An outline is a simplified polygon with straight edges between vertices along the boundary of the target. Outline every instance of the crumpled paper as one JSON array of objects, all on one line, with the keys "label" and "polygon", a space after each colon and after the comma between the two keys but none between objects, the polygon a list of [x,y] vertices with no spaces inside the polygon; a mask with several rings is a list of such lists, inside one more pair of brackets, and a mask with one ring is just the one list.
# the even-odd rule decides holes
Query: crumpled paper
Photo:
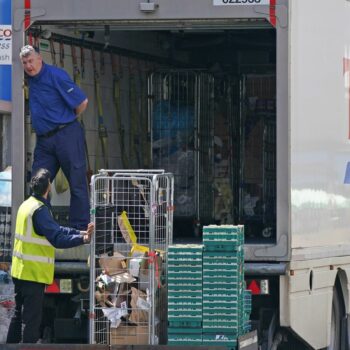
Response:
[{"label": "crumpled paper", "polygon": [[103,313],[106,318],[111,322],[110,327],[112,328],[116,328],[120,326],[121,320],[122,317],[127,315],[128,313],[127,306],[126,302],[122,302],[120,308],[102,308]]}]

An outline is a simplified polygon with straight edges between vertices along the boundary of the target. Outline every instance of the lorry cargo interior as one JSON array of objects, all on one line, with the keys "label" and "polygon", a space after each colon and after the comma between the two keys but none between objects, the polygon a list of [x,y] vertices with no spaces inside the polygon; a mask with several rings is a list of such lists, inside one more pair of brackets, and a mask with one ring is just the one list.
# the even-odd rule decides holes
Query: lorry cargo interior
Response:
[{"label": "lorry cargo interior", "polygon": [[[174,241],[196,241],[200,236],[203,225],[216,224],[245,224],[246,243],[275,243],[276,239],[276,32],[267,21],[259,20],[244,23],[237,22],[232,28],[203,28],[148,30],[133,28],[126,30],[115,25],[74,24],[33,26],[29,32],[47,63],[61,65],[76,79],[78,74],[81,87],[88,95],[89,105],[82,118],[87,141],[88,167],[94,174],[100,169],[162,169],[175,175],[174,207]],[[53,202],[58,220],[65,218],[65,208],[69,203],[69,192],[53,194]],[[29,154],[33,149],[32,134],[29,130]],[[96,95],[95,78],[97,78],[100,92]],[[29,156],[28,171],[32,160]]]}]

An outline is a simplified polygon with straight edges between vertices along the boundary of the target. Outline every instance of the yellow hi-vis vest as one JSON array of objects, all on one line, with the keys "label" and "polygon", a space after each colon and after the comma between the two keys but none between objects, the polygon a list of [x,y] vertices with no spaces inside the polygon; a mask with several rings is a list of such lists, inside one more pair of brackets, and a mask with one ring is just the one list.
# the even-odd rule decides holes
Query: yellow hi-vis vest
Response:
[{"label": "yellow hi-vis vest", "polygon": [[16,229],[13,252],[12,261],[11,275],[15,278],[23,280],[38,282],[46,284],[52,284],[54,273],[55,249],[48,241],[45,236],[41,236],[36,233],[33,226],[32,217],[35,211],[44,204],[32,196],[20,205],[17,215],[16,224]]}]

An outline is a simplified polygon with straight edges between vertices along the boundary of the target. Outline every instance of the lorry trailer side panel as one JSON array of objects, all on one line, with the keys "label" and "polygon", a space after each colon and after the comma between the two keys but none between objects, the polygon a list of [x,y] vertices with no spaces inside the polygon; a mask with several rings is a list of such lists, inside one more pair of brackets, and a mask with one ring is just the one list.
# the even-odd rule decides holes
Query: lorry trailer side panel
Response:
[{"label": "lorry trailer side panel", "polygon": [[290,126],[291,235],[292,255],[285,275],[280,277],[280,319],[281,325],[287,326],[313,347],[317,349],[325,347],[331,342],[332,304],[335,282],[337,278],[341,286],[344,303],[345,313],[349,313],[349,290],[348,279],[350,246],[349,229],[349,210],[350,188],[348,182],[349,126],[349,72],[347,63],[349,56],[349,40],[346,35],[349,29],[350,4],[345,1],[309,0],[301,2],[295,1],[291,2],[289,19],[290,31]]}]

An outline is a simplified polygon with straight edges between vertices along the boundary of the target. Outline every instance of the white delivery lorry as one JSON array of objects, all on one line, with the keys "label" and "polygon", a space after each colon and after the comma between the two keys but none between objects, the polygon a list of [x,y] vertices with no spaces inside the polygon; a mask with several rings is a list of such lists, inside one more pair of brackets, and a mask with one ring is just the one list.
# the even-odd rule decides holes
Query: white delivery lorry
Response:
[{"label": "white delivery lorry", "polygon": [[[24,76],[18,54],[22,45],[31,43],[39,48],[46,62],[59,64],[78,80],[89,99],[89,106],[83,117],[90,169],[159,168],[174,173],[175,179],[174,241],[193,241],[200,237],[202,226],[213,223],[243,224],[245,228],[246,285],[253,291],[252,325],[259,333],[261,349],[275,349],[289,346],[294,349],[312,348],[349,349],[350,265],[350,111],[349,107],[350,69],[350,2],[346,0],[104,0],[97,1],[83,0],[14,0],[12,9],[13,81],[13,101],[11,131],[12,157],[12,217],[28,193],[27,181],[35,137],[31,131],[29,115],[23,87]],[[55,341],[87,341],[84,331],[84,307],[72,310],[72,299],[82,305],[88,289],[86,259],[89,251],[79,248],[58,253],[56,261],[57,283],[53,298],[49,298],[44,319]],[[55,214],[62,223],[69,200],[68,191],[54,194],[53,202]],[[98,79],[100,94],[94,90],[94,79]]]}]

